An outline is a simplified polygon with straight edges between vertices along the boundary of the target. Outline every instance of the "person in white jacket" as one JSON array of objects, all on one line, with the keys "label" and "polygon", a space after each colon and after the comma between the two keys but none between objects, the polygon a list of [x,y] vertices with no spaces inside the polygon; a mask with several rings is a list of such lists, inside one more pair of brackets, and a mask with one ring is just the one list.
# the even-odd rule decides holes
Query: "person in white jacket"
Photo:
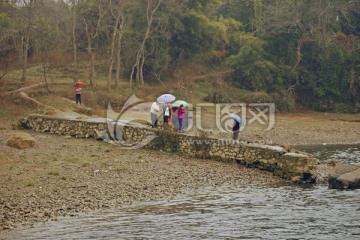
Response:
[{"label": "person in white jacket", "polygon": [[151,124],[152,128],[153,128],[157,127],[158,117],[158,113],[160,112],[160,108],[158,103],[156,101],[152,103],[150,112],[151,116]]},{"label": "person in white jacket", "polygon": [[171,116],[171,107],[170,103],[166,103],[163,107],[163,123],[164,125],[168,125],[169,123],[169,119]]}]

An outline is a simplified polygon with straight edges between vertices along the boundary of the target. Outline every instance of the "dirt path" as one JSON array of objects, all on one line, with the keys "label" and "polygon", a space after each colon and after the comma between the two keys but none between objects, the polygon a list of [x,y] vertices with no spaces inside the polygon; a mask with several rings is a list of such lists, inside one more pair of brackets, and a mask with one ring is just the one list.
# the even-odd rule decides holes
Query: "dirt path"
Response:
[{"label": "dirt path", "polygon": [[36,88],[45,86],[47,84],[45,83],[35,83],[37,84],[32,84],[32,85],[20,88],[12,91],[6,92],[0,95],[2,97],[3,97],[15,94],[22,92],[25,92]]}]

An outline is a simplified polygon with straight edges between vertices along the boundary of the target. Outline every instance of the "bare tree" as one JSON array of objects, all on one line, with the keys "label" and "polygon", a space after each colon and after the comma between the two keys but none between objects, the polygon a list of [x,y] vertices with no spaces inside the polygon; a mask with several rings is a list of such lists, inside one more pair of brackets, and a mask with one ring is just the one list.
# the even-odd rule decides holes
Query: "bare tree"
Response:
[{"label": "bare tree", "polygon": [[26,11],[26,26],[24,30],[23,29],[21,54],[22,56],[22,72],[21,81],[25,83],[27,76],[28,55],[29,45],[30,33],[32,24],[33,4],[35,0],[31,0],[29,1],[23,0],[23,3],[25,7]]},{"label": "bare tree", "polygon": [[77,22],[76,15],[76,8],[77,0],[72,0],[73,9],[72,16],[73,16],[72,20],[72,28],[73,46],[73,55],[74,73],[74,82],[77,82],[78,78],[78,74],[77,57],[77,51],[76,34],[76,20]]},{"label": "bare tree", "polygon": [[103,11],[100,2],[97,3],[99,3],[98,8],[98,17],[96,26],[94,30],[92,31],[88,28],[90,28],[90,23],[88,23],[92,20],[84,18],[84,19],[86,34],[88,42],[87,50],[91,58],[90,68],[89,77],[90,85],[93,86],[93,80],[95,73],[95,55],[93,51],[93,43],[92,45],[93,39],[95,39],[98,35],[100,27],[100,23],[102,19],[103,15],[102,13]]},{"label": "bare tree", "polygon": [[[124,14],[121,14],[120,16],[120,20],[119,24],[117,42],[117,59],[116,68],[116,72],[115,87],[117,91],[118,89],[118,88],[120,80],[121,61],[121,54],[122,42],[123,30],[125,22],[125,19]],[[120,10],[121,12],[123,11],[123,7],[126,2],[126,0],[123,0],[123,3]]]},{"label": "bare tree", "polygon": [[144,37],[138,49],[137,49],[135,61],[134,65],[133,65],[130,77],[130,83],[132,86],[133,82],[133,77],[136,70],[136,83],[140,85],[144,85],[143,70],[143,68],[145,60],[145,46],[146,42],[150,36],[152,29],[153,18],[155,13],[158,9],[160,6],[162,2],[162,0],[158,0],[158,1],[152,11],[151,8],[153,4],[152,5],[152,0],[147,0],[147,9],[146,13],[147,21],[147,26],[144,35]]},{"label": "bare tree", "polygon": [[[123,17],[122,13],[123,7],[126,1],[127,0],[120,0],[119,3],[116,16],[113,12],[114,7],[111,0],[109,1],[111,12],[115,19],[115,23],[113,29],[112,37],[111,40],[111,44],[109,62],[109,69],[108,76],[107,89],[111,91],[111,86],[112,74],[114,58],[115,46],[116,38],[118,34],[118,32],[122,31],[123,23],[122,24]],[[120,64],[120,58],[118,55],[118,64]],[[117,81],[116,83],[116,88],[118,88]],[[120,50],[118,50],[118,54],[120,54]],[[119,25],[121,26],[119,29]],[[120,40],[121,42],[121,37]]]}]

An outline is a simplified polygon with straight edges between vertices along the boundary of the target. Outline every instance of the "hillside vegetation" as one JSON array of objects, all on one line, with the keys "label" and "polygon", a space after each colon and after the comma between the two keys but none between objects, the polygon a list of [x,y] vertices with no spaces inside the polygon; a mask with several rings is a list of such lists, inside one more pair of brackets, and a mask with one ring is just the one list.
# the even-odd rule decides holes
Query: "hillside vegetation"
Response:
[{"label": "hillside vegetation", "polygon": [[[360,112],[360,55],[359,26],[360,2],[351,0],[342,1],[330,0],[315,1],[215,0],[136,0],[130,1],[84,0],[70,1],[60,0],[0,1],[0,83],[20,80],[23,85],[33,81],[66,82],[85,81],[89,86],[86,94],[95,93],[94,97],[87,97],[88,103],[93,106],[100,102],[104,103],[110,100],[118,105],[134,91],[141,97],[150,99],[162,92],[172,92],[195,103],[200,101],[219,102],[274,102],[280,111],[296,111],[299,106],[315,110],[354,113]],[[60,95],[71,97],[65,90]]]}]

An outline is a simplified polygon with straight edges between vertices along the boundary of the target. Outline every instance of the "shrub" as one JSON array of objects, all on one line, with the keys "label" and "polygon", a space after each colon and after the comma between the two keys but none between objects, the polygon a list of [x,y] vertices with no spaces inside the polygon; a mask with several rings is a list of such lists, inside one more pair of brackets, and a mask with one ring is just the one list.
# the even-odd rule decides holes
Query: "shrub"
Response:
[{"label": "shrub", "polygon": [[154,139],[152,143],[152,147],[158,150],[163,150],[171,152],[175,152],[178,150],[179,144],[179,134],[175,131],[174,131],[170,128],[163,128],[165,129],[160,129],[157,134],[159,135]]},{"label": "shrub", "polygon": [[219,90],[214,90],[205,97],[204,100],[213,103],[221,103],[230,102],[229,98],[227,96],[223,91]]},{"label": "shrub", "polygon": [[295,112],[296,108],[296,106],[295,99],[293,95],[289,95],[281,96],[280,94],[276,93],[272,95],[272,97],[276,106],[276,108],[278,111],[285,112]]},{"label": "shrub", "polygon": [[357,108],[354,106],[350,104],[342,103],[334,103],[333,107],[332,112],[349,113],[357,113]]},{"label": "shrub", "polygon": [[248,94],[243,98],[246,103],[266,103],[273,102],[273,98],[271,96],[264,92],[253,92]]}]

